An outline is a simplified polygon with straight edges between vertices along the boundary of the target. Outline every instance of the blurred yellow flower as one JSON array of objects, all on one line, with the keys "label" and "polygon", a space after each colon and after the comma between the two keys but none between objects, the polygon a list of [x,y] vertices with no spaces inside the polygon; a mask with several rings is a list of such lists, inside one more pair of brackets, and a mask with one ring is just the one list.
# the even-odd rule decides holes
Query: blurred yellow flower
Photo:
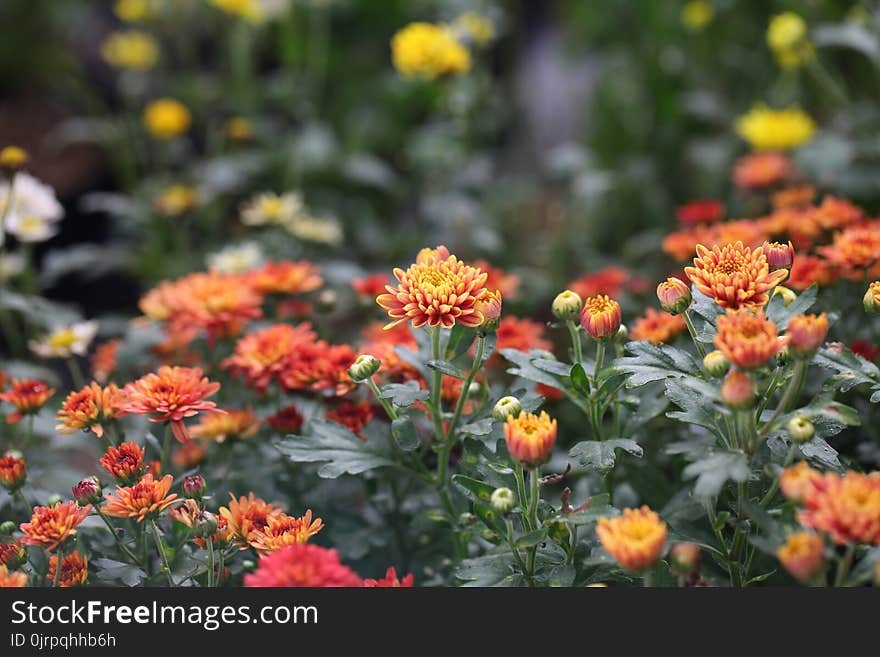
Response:
[{"label": "blurred yellow flower", "polygon": [[242,18],[251,23],[255,24],[281,16],[289,10],[290,0],[209,0],[210,4],[225,12]]},{"label": "blurred yellow flower", "polygon": [[162,190],[153,199],[153,206],[161,213],[168,216],[178,216],[192,209],[196,204],[198,200],[198,191],[194,188],[190,186],[182,184],[173,184],[166,187]]},{"label": "blurred yellow flower", "polygon": [[457,18],[454,23],[454,28],[478,45],[483,46],[487,45],[495,36],[495,30],[492,21],[474,12],[466,12]]},{"label": "blurred yellow flower", "polygon": [[189,129],[191,122],[191,116],[189,110],[178,101],[170,98],[163,98],[152,102],[145,108],[143,117],[146,128],[154,136],[160,139],[167,140],[184,133]]},{"label": "blurred yellow flower", "polygon": [[757,104],[746,114],[739,117],[736,123],[737,133],[748,142],[753,150],[764,151],[764,150],[783,151],[794,149],[812,140],[816,131],[816,126],[811,117],[798,107],[790,107],[778,110],[772,109],[763,104]]},{"label": "blurred yellow flower", "polygon": [[812,45],[809,41],[807,35],[807,25],[801,16],[792,12],[785,12],[772,18],[767,29],[766,40],[781,68],[797,68],[811,59],[815,53]]},{"label": "blurred yellow flower", "polygon": [[714,18],[715,12],[713,5],[705,0],[692,0],[684,5],[681,11],[680,18],[682,25],[687,29],[694,32],[698,32],[702,30],[710,24]]},{"label": "blurred yellow flower", "polygon": [[242,223],[249,226],[276,225],[287,225],[304,212],[304,205],[301,196],[295,192],[288,192],[282,195],[266,192],[257,195],[241,206],[240,213]]},{"label": "blurred yellow flower", "polygon": [[228,119],[225,124],[225,133],[228,139],[232,141],[247,141],[252,138],[254,130],[253,125],[249,120],[243,117],[236,116]]},{"label": "blurred yellow flower", "polygon": [[127,22],[137,22],[149,17],[153,14],[150,0],[117,0],[113,9],[114,14],[122,21]]},{"label": "blurred yellow flower", "polygon": [[422,22],[414,22],[399,31],[393,36],[391,43],[393,64],[400,73],[407,77],[420,77],[429,79],[466,73],[471,67],[470,53],[455,37],[454,33],[447,25],[438,25]]},{"label": "blurred yellow flower", "polygon": [[111,67],[145,71],[154,67],[158,59],[159,53],[159,46],[155,39],[148,34],[140,31],[112,32],[103,42],[101,48],[101,56]]},{"label": "blurred yellow flower", "polygon": [[285,224],[288,231],[295,237],[303,241],[333,245],[339,244],[343,238],[342,228],[336,220],[327,218],[321,218],[302,215]]}]

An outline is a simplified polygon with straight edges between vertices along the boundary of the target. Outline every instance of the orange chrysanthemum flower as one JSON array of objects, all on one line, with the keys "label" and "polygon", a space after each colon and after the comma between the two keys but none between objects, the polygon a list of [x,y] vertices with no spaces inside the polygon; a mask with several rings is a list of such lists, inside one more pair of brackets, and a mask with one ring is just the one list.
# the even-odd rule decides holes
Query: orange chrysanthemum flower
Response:
[{"label": "orange chrysanthemum flower", "polygon": [[597,523],[596,532],[605,550],[626,569],[633,571],[640,571],[649,568],[661,557],[667,536],[667,527],[657,514],[645,506],[638,509],[624,509],[622,516],[611,518],[600,518]]},{"label": "orange chrysanthemum flower", "polygon": [[10,388],[0,393],[0,401],[4,401],[16,407],[17,410],[6,417],[6,422],[12,424],[18,422],[25,416],[37,413],[54,394],[55,390],[51,388],[44,382],[31,379],[18,380],[13,377]]},{"label": "orange chrysanthemum flower", "polygon": [[798,532],[790,535],[785,543],[776,552],[779,561],[788,572],[799,581],[806,582],[813,578],[822,568],[824,564],[824,542],[821,537],[815,534],[806,532]]},{"label": "orange chrysanthemum flower", "polygon": [[790,353],[797,358],[810,358],[821,347],[828,333],[828,316],[824,312],[818,315],[799,315],[792,318],[789,322],[786,332]]},{"label": "orange chrysanthemum flower", "polygon": [[387,293],[378,296],[376,300],[379,306],[385,309],[393,321],[387,324],[388,328],[410,321],[415,329],[425,326],[451,328],[457,323],[469,327],[479,327],[485,319],[478,308],[478,301],[489,292],[486,287],[487,274],[480,269],[464,263],[448,253],[445,247],[438,247],[437,251],[423,250],[415,263],[406,270],[395,268],[393,273],[398,282],[397,286],[386,285]]},{"label": "orange chrysanthemum flower", "polygon": [[244,550],[247,546],[248,536],[253,532],[260,531],[266,527],[269,518],[281,514],[281,509],[256,497],[252,492],[246,497],[240,497],[236,499],[234,495],[230,493],[231,500],[228,507],[220,507],[219,515],[227,520],[230,533]]},{"label": "orange chrysanthemum flower", "polygon": [[755,369],[761,367],[784,347],[787,341],[786,337],[779,338],[776,324],[766,318],[762,312],[736,311],[717,317],[717,331],[714,341],[715,345],[731,363],[742,369]]},{"label": "orange chrysanthemum flower", "polygon": [[[527,352],[532,349],[537,349],[549,351],[553,349],[553,343],[545,337],[545,325],[529,319],[507,316],[502,319],[497,330],[497,337],[496,350],[507,349],[514,349]],[[386,365],[383,360],[383,367]]]},{"label": "orange chrysanthemum flower", "polygon": [[[75,549],[70,554],[64,555],[62,562],[61,569],[57,581],[59,587],[74,587],[84,585],[88,576],[88,558]],[[49,560],[49,565],[47,577],[52,582],[56,582],[56,572],[58,561],[57,555],[52,555]]]},{"label": "orange chrysanthemum flower", "polygon": [[171,457],[171,461],[174,466],[181,470],[187,470],[193,468],[203,462],[207,454],[207,450],[204,444],[193,441],[187,443],[178,445]]},{"label": "orange chrysanthemum flower", "polygon": [[[568,284],[567,288],[584,298],[600,295],[608,295],[612,297],[618,297],[624,289],[625,284],[630,280],[630,274],[625,269],[615,266],[610,266],[598,271],[584,275]],[[692,253],[692,247],[687,253]]]},{"label": "orange chrysanthemum flower", "polygon": [[787,286],[800,291],[805,290],[816,283],[819,287],[825,287],[834,283],[837,278],[835,270],[827,260],[813,255],[800,255],[795,260],[786,283]]},{"label": "orange chrysanthemum flower", "polygon": [[755,309],[763,308],[769,300],[768,293],[786,278],[787,271],[782,269],[771,272],[763,249],[759,247],[753,250],[739,241],[721,247],[713,246],[711,250],[702,245],[696,247],[697,256],[694,260],[694,267],[685,267],[685,272],[688,277],[702,293],[714,299],[717,304],[725,308],[734,309],[746,308]]},{"label": "orange chrysanthemum flower", "polygon": [[121,443],[118,447],[110,446],[100,460],[100,465],[113,476],[116,481],[126,485],[132,484],[138,481],[146,468],[144,461],[145,449],[132,441]]},{"label": "orange chrysanthemum flower", "polygon": [[19,539],[13,542],[7,543],[0,543],[0,564],[12,569],[16,569],[27,561],[27,554]]},{"label": "orange chrysanthemum flower", "polygon": [[581,313],[581,326],[591,337],[597,340],[606,340],[615,336],[622,322],[621,310],[618,302],[605,295],[592,296],[585,299]]},{"label": "orange chrysanthemum flower", "polygon": [[63,403],[56,417],[59,423],[55,430],[66,435],[79,431],[91,431],[100,439],[104,432],[103,423],[124,414],[119,407],[123,400],[123,393],[116,385],[111,383],[103,389],[96,381],[78,391],[71,392]]},{"label": "orange chrysanthemum flower", "polygon": [[375,298],[385,292],[385,287],[389,281],[389,277],[385,272],[354,279],[351,284],[352,288],[363,302],[373,302]]},{"label": "orange chrysanthemum flower", "polygon": [[673,232],[667,235],[661,243],[661,250],[677,262],[682,262],[687,260],[692,257],[697,246],[702,243],[711,243],[715,241],[715,231],[709,228],[702,226],[696,226],[689,229]]},{"label": "orange chrysanthemum flower", "polygon": [[556,441],[557,433],[557,421],[553,419],[543,410],[540,416],[522,411],[517,416],[509,415],[504,426],[504,432],[508,450],[513,459],[528,466],[540,465],[549,459]]},{"label": "orange chrysanthemum flower", "polygon": [[379,580],[373,579],[365,579],[362,585],[366,588],[395,588],[399,587],[404,588],[413,587],[414,583],[414,577],[412,573],[408,574],[401,579],[397,577],[396,569],[390,566],[387,570],[384,578]]},{"label": "orange chrysanthemum flower", "polygon": [[168,494],[174,479],[172,475],[166,475],[157,481],[152,474],[148,473],[142,477],[140,481],[132,486],[125,487],[117,486],[115,495],[108,493],[104,495],[106,502],[103,508],[104,513],[112,517],[127,518],[136,518],[138,523],[146,519],[154,518],[174,503],[177,498],[177,494]]},{"label": "orange chrysanthemum flower", "polygon": [[221,443],[229,439],[246,439],[256,434],[260,427],[260,421],[254,412],[249,409],[236,409],[218,413],[213,411],[204,414],[197,425],[191,428],[191,434],[194,438]]},{"label": "orange chrysanthemum flower", "polygon": [[20,524],[20,529],[24,535],[21,540],[24,545],[41,546],[47,551],[51,551],[70,537],[77,533],[76,527],[91,513],[92,506],[79,507],[75,501],[69,501],[52,506],[44,506],[34,507],[32,516],[29,522]]},{"label": "orange chrysanthemum flower", "polygon": [[820,532],[827,533],[836,544],[844,544],[853,542],[880,545],[880,473],[863,474],[851,471],[842,476],[828,472],[810,488],[806,492],[803,502],[804,508],[798,515],[799,522]]},{"label": "orange chrysanthemum flower", "polygon": [[233,355],[223,361],[222,367],[237,376],[242,376],[246,379],[247,385],[262,393],[274,379],[280,383],[285,373],[292,367],[292,359],[308,345],[317,341],[318,337],[308,322],[295,326],[284,324],[275,324],[248,334],[238,340]]},{"label": "orange chrysanthemum flower", "polygon": [[245,587],[362,587],[362,580],[355,572],[340,562],[337,551],[310,544],[295,544],[262,557],[255,571],[244,576]]},{"label": "orange chrysanthemum flower", "polygon": [[24,460],[12,454],[8,454],[0,457],[0,486],[10,491],[15,491],[25,484],[27,476],[27,471],[26,464]]},{"label": "orange chrysanthemum flower", "polygon": [[197,415],[201,411],[216,409],[216,403],[204,399],[218,392],[220,384],[209,380],[199,368],[161,366],[157,373],[150,373],[125,386],[124,393],[125,398],[120,407],[125,412],[141,415],[149,415],[151,422],[170,422],[175,438],[180,442],[188,442],[189,435],[183,419]]},{"label": "orange chrysanthemum flower", "polygon": [[773,193],[771,197],[771,203],[774,209],[782,209],[799,208],[810,205],[813,201],[815,197],[816,191],[812,185],[807,184],[803,184],[785,188]]},{"label": "orange chrysanthemum flower", "polygon": [[880,261],[880,221],[848,227],[834,235],[832,245],[818,249],[819,253],[824,256],[832,263],[840,267],[844,276],[856,280],[862,279],[866,269],[870,269]]},{"label": "orange chrysanthemum flower", "polygon": [[260,530],[252,531],[248,536],[248,544],[262,554],[275,551],[292,544],[305,543],[323,528],[323,521],[319,518],[312,520],[312,510],[307,510],[303,516],[298,518],[284,514],[271,515],[267,517],[265,526]]},{"label": "orange chrysanthemum flower", "polygon": [[791,160],[782,153],[774,152],[761,152],[748,155],[741,158],[735,164],[732,177],[735,185],[743,190],[755,190],[773,186],[781,183],[791,176],[793,169]]},{"label": "orange chrysanthemum flower", "polygon": [[796,465],[785,469],[780,476],[779,485],[781,491],[786,498],[797,503],[801,503],[809,491],[822,480],[822,473],[816,470],[812,469],[806,461],[801,461]]},{"label": "orange chrysanthemum flower", "polygon": [[117,368],[118,354],[121,343],[121,340],[115,339],[103,343],[96,348],[91,359],[91,366],[94,379],[99,383],[103,384],[107,382],[110,376]]},{"label": "orange chrysanthemum flower", "polygon": [[367,400],[361,400],[359,401],[343,401],[334,407],[330,408],[325,411],[325,418],[338,423],[346,427],[353,433],[363,440],[365,440],[362,431],[367,424],[374,418],[374,412],[371,403]]},{"label": "orange chrysanthemum flower", "polygon": [[280,294],[293,295],[302,294],[313,291],[321,287],[323,283],[319,267],[304,261],[299,262],[283,261],[276,263],[271,261],[250,273],[252,286],[262,294]]},{"label": "orange chrysanthemum flower", "polygon": [[26,573],[8,569],[6,565],[0,564],[0,588],[22,588],[27,586],[28,581],[28,577]]},{"label": "orange chrysanthemum flower", "polygon": [[817,222],[824,230],[834,230],[843,228],[861,222],[864,217],[864,211],[860,208],[849,201],[844,199],[839,199],[829,195],[824,197],[822,202],[815,212]]},{"label": "orange chrysanthemum flower", "polygon": [[674,315],[664,312],[659,312],[652,308],[647,308],[644,316],[636,319],[630,333],[630,339],[635,340],[649,340],[653,345],[668,342],[687,328],[683,315]]},{"label": "orange chrysanthemum flower", "polygon": [[293,354],[289,367],[281,374],[281,381],[284,388],[291,391],[300,391],[305,390],[343,396],[352,390],[357,385],[348,374],[348,370],[358,356],[349,345],[331,345],[323,340],[305,345],[298,353]]},{"label": "orange chrysanthemum flower", "polygon": [[715,223],[723,218],[725,210],[725,206],[723,202],[713,199],[697,199],[680,206],[676,210],[676,219],[682,224],[687,225]]}]

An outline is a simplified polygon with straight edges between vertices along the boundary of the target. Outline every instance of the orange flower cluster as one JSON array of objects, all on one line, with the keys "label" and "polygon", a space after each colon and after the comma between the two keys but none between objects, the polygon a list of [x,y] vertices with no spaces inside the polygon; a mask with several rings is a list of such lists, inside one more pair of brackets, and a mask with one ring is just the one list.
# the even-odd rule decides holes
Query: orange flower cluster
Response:
[{"label": "orange flower cluster", "polygon": [[838,267],[842,276],[852,280],[863,280],[866,269],[870,278],[874,278],[880,275],[880,268],[877,263],[880,258],[880,220],[867,223],[850,226],[835,234],[831,245],[819,248],[819,253],[828,259],[830,263]]},{"label": "orange flower cluster", "polygon": [[794,577],[800,581],[807,582],[813,578],[822,568],[824,564],[824,542],[820,536],[806,532],[798,532],[790,535],[785,544],[778,549],[776,554],[785,569]]},{"label": "orange flower cluster", "polygon": [[386,285],[390,282],[387,273],[377,273],[361,278],[354,279],[351,284],[354,291],[363,302],[373,303],[376,297],[384,293]]},{"label": "orange flower cluster", "polygon": [[776,185],[784,181],[793,174],[793,166],[791,160],[784,154],[776,152],[758,152],[740,158],[735,164],[732,177],[735,185],[744,190],[758,190]]},{"label": "orange flower cluster", "polygon": [[282,514],[281,509],[258,498],[251,492],[247,497],[241,497],[237,499],[230,493],[230,501],[227,507],[220,507],[219,515],[227,521],[230,535],[244,550],[248,546],[250,533],[262,531],[267,525],[269,518]]},{"label": "orange flower cluster", "polygon": [[485,284],[486,289],[497,290],[503,298],[510,300],[515,299],[519,293],[520,279],[517,275],[508,273],[500,268],[494,266],[482,259],[477,259],[471,265],[487,274],[487,278]]},{"label": "orange flower cluster", "polygon": [[260,427],[260,420],[251,409],[236,409],[220,412],[210,411],[202,415],[199,423],[191,428],[190,432],[193,437],[202,440],[222,443],[227,440],[246,439],[256,434]]},{"label": "orange flower cluster", "polygon": [[20,571],[10,570],[6,565],[0,564],[0,588],[22,588],[27,586],[28,580],[27,574]]},{"label": "orange flower cluster", "polygon": [[26,545],[43,547],[46,551],[52,551],[66,540],[77,533],[76,527],[91,513],[92,506],[79,507],[75,501],[68,501],[52,506],[42,506],[34,507],[32,516],[29,522],[20,524],[20,530],[24,535],[21,540],[22,544]]},{"label": "orange flower cluster", "polygon": [[159,480],[155,480],[152,474],[148,473],[141,478],[135,485],[124,487],[118,486],[115,494],[105,494],[106,503],[103,508],[103,512],[111,517],[128,518],[135,518],[139,524],[145,519],[153,519],[174,503],[178,496],[169,492],[174,479],[172,475],[166,475]]},{"label": "orange flower cluster", "polygon": [[513,349],[526,352],[532,349],[551,351],[553,347],[553,343],[545,337],[545,324],[528,319],[511,316],[506,316],[501,320],[496,333],[497,337],[496,350]]},{"label": "orange flower cluster", "polygon": [[553,419],[543,410],[540,416],[522,411],[517,416],[509,415],[504,426],[505,438],[510,455],[514,460],[529,466],[540,465],[549,459],[556,441],[557,433],[557,421]]},{"label": "orange flower cluster", "polygon": [[261,558],[255,571],[244,576],[245,587],[362,587],[362,580],[355,572],[340,562],[337,551],[310,544],[295,544],[267,555]]},{"label": "orange flower cluster", "polygon": [[267,516],[265,526],[261,529],[252,531],[248,536],[248,544],[262,554],[273,552],[292,544],[305,543],[323,528],[323,523],[320,518],[312,519],[312,511],[308,509],[302,517],[296,517],[281,513]]},{"label": "orange flower cluster", "polygon": [[780,476],[779,485],[780,489],[787,499],[799,503],[803,501],[809,491],[817,484],[821,482],[822,474],[816,470],[812,469],[806,461],[802,461],[792,467],[786,468]]},{"label": "orange flower cluster", "polygon": [[788,337],[779,338],[776,324],[765,318],[763,312],[736,311],[717,317],[717,331],[714,341],[715,345],[729,361],[738,367],[747,370],[762,367],[784,347]]},{"label": "orange flower cluster", "polygon": [[[359,401],[343,401],[330,408],[325,411],[325,418],[338,423],[344,426],[363,440],[365,440],[362,431],[367,424],[373,419],[374,415],[372,404],[367,400],[361,400]],[[456,380],[447,377],[447,380]]]},{"label": "orange flower cluster", "polygon": [[64,555],[61,564],[61,569],[60,573],[55,574],[58,567],[58,559],[57,555],[52,555],[49,560],[47,578],[51,581],[55,582],[57,577],[58,587],[72,587],[84,585],[88,576],[88,558],[75,549],[70,554]]},{"label": "orange flower cluster", "polygon": [[[567,288],[582,298],[592,297],[600,295],[607,295],[611,297],[619,297],[623,291],[638,292],[643,291],[647,284],[647,280],[633,275],[621,267],[615,266],[610,266],[600,270],[584,275],[568,284]],[[692,253],[693,247],[687,252]]]},{"label": "orange flower cluster", "polygon": [[15,569],[24,564],[27,559],[27,554],[19,539],[17,541],[9,543],[0,543],[0,564],[11,569]]},{"label": "orange flower cluster", "polygon": [[790,319],[786,332],[786,337],[791,354],[797,358],[810,358],[822,345],[827,335],[828,329],[828,321],[827,314],[823,312],[819,315],[799,315]]},{"label": "orange flower cluster", "polygon": [[27,475],[27,470],[25,461],[13,454],[7,454],[0,458],[0,486],[10,491],[14,491],[21,487],[25,483]]},{"label": "orange flower cluster", "polygon": [[710,250],[701,244],[696,246],[697,256],[694,260],[694,266],[685,268],[685,273],[699,291],[715,300],[717,304],[725,308],[734,309],[746,308],[755,309],[763,308],[769,300],[769,292],[787,278],[787,271],[782,269],[771,272],[762,247],[758,247],[753,250],[738,241],[721,247],[716,245]]},{"label": "orange flower cluster", "polygon": [[71,392],[64,401],[56,417],[59,423],[55,430],[67,435],[79,431],[91,431],[100,439],[104,433],[103,424],[110,420],[121,416],[123,412],[120,406],[123,400],[123,393],[116,385],[111,383],[103,389],[96,381],[77,391]]},{"label": "orange flower cluster", "polygon": [[129,485],[138,481],[146,468],[144,461],[145,449],[132,441],[121,443],[118,447],[110,446],[100,460],[100,464],[116,481],[125,485]]},{"label": "orange flower cluster", "polygon": [[157,372],[148,374],[133,382],[126,385],[124,389],[124,398],[119,407],[124,412],[141,415],[149,415],[151,422],[170,422],[173,434],[179,442],[184,443],[189,440],[189,434],[183,420],[196,415],[201,411],[212,410],[216,407],[216,403],[204,400],[219,391],[220,384],[209,380],[199,368],[161,366]]},{"label": "orange flower cluster", "polygon": [[281,409],[276,413],[266,418],[266,421],[272,429],[282,433],[298,433],[302,427],[305,419],[296,406],[291,404]]},{"label": "orange flower cluster", "polygon": [[611,518],[599,518],[596,531],[604,549],[625,568],[634,571],[640,571],[649,568],[661,557],[667,536],[667,527],[657,514],[645,506],[638,509],[624,509],[622,516]]},{"label": "orange flower cluster", "polygon": [[416,262],[405,271],[399,268],[394,268],[393,273],[398,282],[397,286],[386,285],[387,293],[379,295],[376,300],[379,306],[386,310],[392,320],[387,326],[392,327],[405,322],[411,322],[414,328],[435,327],[451,328],[457,323],[471,328],[479,327],[484,321],[484,316],[477,304],[489,291],[486,285],[488,275],[480,269],[460,261],[445,248],[441,246],[434,250],[424,249],[418,256]]},{"label": "orange flower cluster", "polygon": [[6,416],[6,422],[11,424],[16,423],[25,416],[37,413],[54,394],[55,390],[42,381],[31,379],[25,379],[21,380],[12,378],[10,388],[0,393],[0,401],[4,401],[14,406],[18,410]]},{"label": "orange flower cluster", "polygon": [[837,544],[844,544],[853,542],[880,545],[880,473],[863,474],[850,471],[843,476],[833,473],[826,473],[808,488],[803,499],[803,508],[798,515],[798,522],[817,531],[825,533]]},{"label": "orange flower cluster", "polygon": [[653,308],[647,308],[644,316],[636,319],[630,332],[630,340],[647,340],[654,344],[665,343],[670,341],[677,335],[686,329],[686,323],[683,315],[674,315],[664,312],[659,312]]},{"label": "orange flower cluster", "polygon": [[320,268],[305,261],[297,262],[288,261],[274,262],[270,261],[260,268],[250,272],[250,282],[259,293],[266,295],[272,294],[295,295],[302,294],[316,290],[324,284],[320,272]]}]

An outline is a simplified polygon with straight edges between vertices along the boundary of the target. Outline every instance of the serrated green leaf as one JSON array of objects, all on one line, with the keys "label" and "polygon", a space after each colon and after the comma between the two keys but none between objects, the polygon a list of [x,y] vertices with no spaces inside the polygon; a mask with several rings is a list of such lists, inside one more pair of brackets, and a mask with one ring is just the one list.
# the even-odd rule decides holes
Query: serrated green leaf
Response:
[{"label": "serrated green leaf", "polygon": [[733,451],[723,451],[714,453],[688,465],[683,472],[684,478],[688,479],[693,478],[697,479],[694,489],[695,495],[699,497],[716,497],[728,479],[741,483],[748,479],[750,472],[747,457],[743,452]]},{"label": "serrated green leaf", "polygon": [[496,487],[481,481],[459,474],[457,474],[452,477],[453,484],[469,499],[474,502],[488,503]]},{"label": "serrated green leaf", "polygon": [[547,540],[548,532],[546,527],[542,527],[532,531],[518,538],[515,542],[516,547],[519,549],[526,549],[538,545]]},{"label": "serrated green leaf", "polygon": [[786,307],[782,295],[777,295],[773,296],[767,306],[765,313],[767,318],[775,322],[779,331],[784,331],[792,317],[803,314],[813,306],[817,298],[818,285],[814,284],[798,295],[799,296]]},{"label": "serrated green leaf", "polygon": [[343,426],[325,419],[315,419],[308,426],[308,434],[299,436],[292,435],[272,440],[275,447],[285,456],[293,462],[327,462],[317,470],[320,477],[334,479],[343,474],[358,474],[376,468],[392,465],[387,440],[383,440],[378,430],[372,428],[379,423],[373,422],[363,430],[367,440],[362,440]]},{"label": "serrated green leaf", "polygon": [[391,425],[391,430],[392,436],[399,447],[405,451],[411,451],[417,449],[420,445],[420,440],[414,424],[409,416],[402,416],[396,418]]},{"label": "serrated green leaf", "polygon": [[634,441],[630,439],[611,439],[602,441],[583,441],[576,444],[569,450],[569,456],[576,461],[576,467],[603,472],[610,470],[614,467],[616,460],[616,450],[620,449],[634,456],[641,457],[644,450]]},{"label": "serrated green leaf", "polygon": [[694,372],[700,372],[701,368],[693,356],[687,352],[668,345],[654,345],[647,341],[629,342],[626,346],[626,352],[632,355],[619,358],[614,361],[613,366],[617,369],[628,374],[627,387],[632,388],[673,377],[692,376]]},{"label": "serrated green leaf", "polygon": [[463,380],[467,378],[467,374],[460,368],[447,361],[441,360],[432,360],[427,361],[427,367],[432,370],[441,372],[446,375],[450,376],[457,379]]},{"label": "serrated green leaf", "polygon": [[426,390],[422,389],[417,381],[409,381],[403,384],[393,383],[385,384],[380,390],[380,396],[385,399],[390,399],[394,405],[402,408],[410,406],[416,402],[428,399],[430,393]]},{"label": "serrated green leaf", "polygon": [[490,417],[481,419],[464,425],[459,428],[459,432],[475,436],[481,436],[490,434],[492,432],[494,420]]}]

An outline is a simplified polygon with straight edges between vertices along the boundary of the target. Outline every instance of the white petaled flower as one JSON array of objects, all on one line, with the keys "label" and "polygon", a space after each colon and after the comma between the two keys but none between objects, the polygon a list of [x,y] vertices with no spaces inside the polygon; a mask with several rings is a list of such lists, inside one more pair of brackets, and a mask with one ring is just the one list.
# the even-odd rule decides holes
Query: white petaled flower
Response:
[{"label": "white petaled flower", "polygon": [[0,282],[4,282],[18,275],[24,270],[26,263],[25,258],[21,255],[17,253],[7,253],[0,255]]},{"label": "white petaled flower", "polygon": [[8,181],[0,183],[0,211],[6,209],[4,225],[5,231],[24,242],[38,242],[47,240],[57,233],[56,223],[62,219],[64,214],[63,208],[58,201],[52,188],[26,173],[18,173],[11,184],[11,202],[10,198],[10,185]]},{"label": "white petaled flower", "polygon": [[29,342],[30,349],[37,355],[44,358],[65,358],[74,355],[81,356],[85,355],[98,330],[98,321],[90,320],[56,328],[38,340],[33,340]]},{"label": "white petaled flower", "polygon": [[300,216],[285,224],[288,231],[297,238],[304,241],[333,245],[339,244],[343,238],[342,226],[334,219]]},{"label": "white petaled flower", "polygon": [[210,269],[226,273],[243,273],[251,270],[261,265],[264,260],[264,255],[259,245],[253,242],[247,242],[239,245],[230,246],[207,256],[207,264]]},{"label": "white petaled flower", "polygon": [[295,219],[304,211],[303,199],[297,192],[289,192],[282,195],[271,193],[261,193],[244,204],[241,209],[241,220],[243,224],[253,226],[285,224]]}]

